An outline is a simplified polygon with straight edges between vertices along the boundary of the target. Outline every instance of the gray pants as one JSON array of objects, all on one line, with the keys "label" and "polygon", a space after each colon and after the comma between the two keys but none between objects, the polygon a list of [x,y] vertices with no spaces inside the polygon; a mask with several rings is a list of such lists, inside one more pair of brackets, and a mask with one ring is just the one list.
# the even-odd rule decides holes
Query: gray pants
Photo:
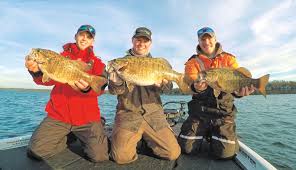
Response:
[{"label": "gray pants", "polygon": [[191,154],[198,153],[203,142],[206,138],[210,139],[210,151],[213,156],[217,158],[229,158],[233,157],[238,150],[239,149],[236,133],[236,126],[233,118],[227,119],[199,119],[193,118],[189,116],[186,121],[182,124],[181,132],[178,138],[178,141],[181,147],[183,153]]},{"label": "gray pants", "polygon": [[107,137],[104,132],[104,128],[100,122],[95,122],[80,126],[73,126],[53,119],[48,117],[46,117],[40,124],[33,134],[29,143],[28,148],[28,153],[32,156],[39,158],[45,159],[50,157],[60,152],[66,148],[67,136],[71,131],[81,142],[84,151],[91,161],[95,162],[104,161],[109,159],[108,152],[108,146]]}]

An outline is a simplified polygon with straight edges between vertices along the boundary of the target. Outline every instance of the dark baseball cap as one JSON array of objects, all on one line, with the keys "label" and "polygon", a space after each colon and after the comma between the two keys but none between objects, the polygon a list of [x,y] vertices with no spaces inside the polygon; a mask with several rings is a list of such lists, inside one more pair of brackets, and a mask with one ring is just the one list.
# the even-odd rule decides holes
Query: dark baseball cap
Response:
[{"label": "dark baseball cap", "polygon": [[77,33],[86,31],[90,33],[94,39],[96,32],[94,28],[95,27],[93,27],[90,25],[81,25],[77,31]]},{"label": "dark baseball cap", "polygon": [[152,40],[151,36],[152,34],[152,33],[148,28],[144,27],[140,27],[136,29],[134,34],[133,37],[133,38],[140,37],[145,37],[150,40]]},{"label": "dark baseball cap", "polygon": [[215,33],[213,29],[209,27],[204,27],[200,29],[197,31],[197,34],[199,39],[205,35],[206,34],[210,35],[211,37],[216,38]]}]

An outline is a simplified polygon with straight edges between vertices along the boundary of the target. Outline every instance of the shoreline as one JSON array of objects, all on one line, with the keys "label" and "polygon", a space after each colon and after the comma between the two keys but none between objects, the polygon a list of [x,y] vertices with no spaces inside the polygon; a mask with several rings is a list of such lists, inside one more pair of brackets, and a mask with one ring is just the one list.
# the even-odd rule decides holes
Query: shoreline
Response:
[{"label": "shoreline", "polygon": [[[21,88],[8,88],[0,87],[0,90],[8,90],[24,92],[26,91],[39,92],[49,92],[53,89],[37,89]],[[285,94],[296,94],[296,90],[272,90],[274,91],[267,90],[267,95]],[[173,89],[172,92],[173,93],[162,93],[162,95],[184,95],[184,94],[176,92],[177,89]],[[250,95],[261,95],[260,93],[256,92],[253,94]],[[108,90],[105,90],[105,94],[109,94]]]}]

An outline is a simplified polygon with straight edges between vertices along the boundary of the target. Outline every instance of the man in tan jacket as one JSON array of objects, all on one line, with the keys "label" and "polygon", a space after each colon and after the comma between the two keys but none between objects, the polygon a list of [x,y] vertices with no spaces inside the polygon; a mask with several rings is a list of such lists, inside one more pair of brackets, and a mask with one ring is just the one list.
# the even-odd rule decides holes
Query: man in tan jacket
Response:
[{"label": "man in tan jacket", "polygon": [[[115,122],[112,135],[111,155],[118,164],[124,164],[132,162],[137,159],[136,147],[142,136],[156,156],[170,160],[174,160],[178,158],[180,154],[180,148],[172,130],[170,128],[165,118],[160,97],[160,92],[165,88],[172,87],[172,83],[165,80],[162,81],[150,86],[135,86],[131,92],[127,90],[126,82],[119,78],[115,72],[111,72],[109,75],[109,92],[118,96],[117,113],[116,112]],[[152,43],[151,34],[152,34],[150,30],[144,27],[138,27],[136,30],[132,39],[133,48],[127,51],[126,56],[143,57],[152,57],[149,51]]]}]

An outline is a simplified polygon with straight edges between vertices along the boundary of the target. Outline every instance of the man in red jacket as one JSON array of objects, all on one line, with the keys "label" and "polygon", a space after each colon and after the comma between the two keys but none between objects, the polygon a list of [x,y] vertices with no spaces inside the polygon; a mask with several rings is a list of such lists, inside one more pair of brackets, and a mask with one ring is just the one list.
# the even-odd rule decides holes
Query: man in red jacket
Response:
[{"label": "man in red jacket", "polygon": [[[41,159],[46,159],[58,153],[66,148],[67,135],[71,132],[81,141],[84,151],[90,160],[94,162],[104,161],[109,159],[108,152],[107,138],[104,132],[103,127],[100,121],[100,111],[97,98],[100,94],[93,91],[87,82],[82,79],[75,82],[75,84],[79,90],[75,90],[67,84],[64,84],[51,80],[45,83],[42,82],[42,77],[43,73],[39,70],[37,63],[31,60],[26,60],[25,64],[33,78],[34,82],[39,85],[54,86],[51,92],[50,97],[45,110],[48,114],[33,134],[29,143],[28,150],[29,157],[30,156]],[[106,78],[105,71],[105,66],[100,59],[95,56],[93,50],[93,46],[95,34],[95,29],[89,25],[82,25],[78,30],[75,36],[76,43],[69,43],[63,46],[64,51],[60,54],[73,60],[80,60],[84,62],[93,62],[93,68],[88,71],[89,74],[101,76]],[[102,91],[105,87],[105,86],[102,87]]]}]

